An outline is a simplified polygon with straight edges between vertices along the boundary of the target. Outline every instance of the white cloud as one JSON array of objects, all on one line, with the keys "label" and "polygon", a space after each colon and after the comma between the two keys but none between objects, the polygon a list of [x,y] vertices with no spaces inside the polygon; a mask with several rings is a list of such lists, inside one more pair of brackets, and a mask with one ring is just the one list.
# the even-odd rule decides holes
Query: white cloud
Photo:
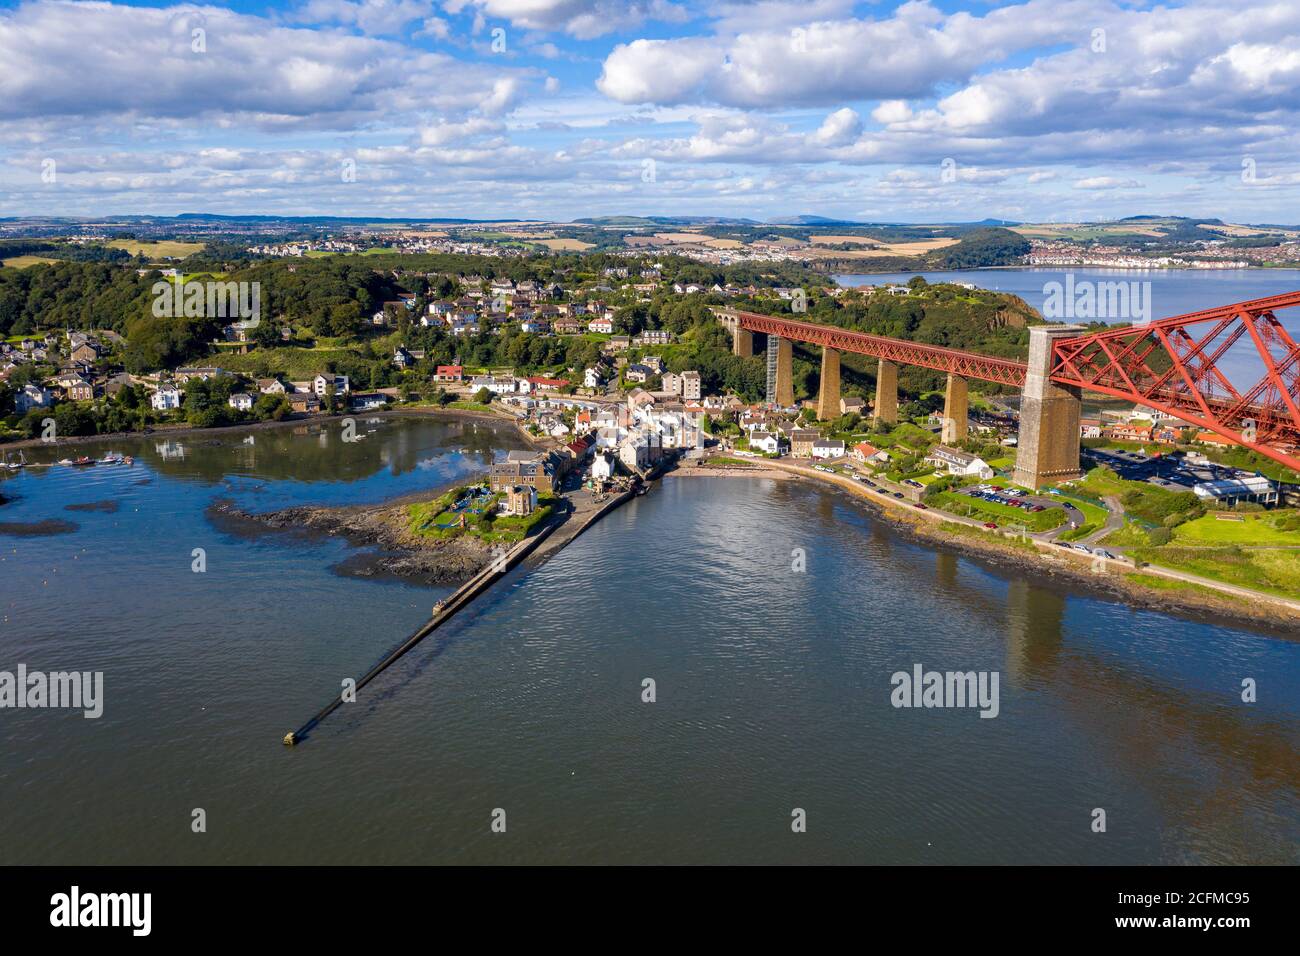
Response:
[{"label": "white cloud", "polygon": [[386,35],[400,33],[407,24],[423,19],[432,13],[434,5],[432,0],[309,0],[293,13],[293,19],[306,23],[335,23],[355,26],[364,33],[374,35]]},{"label": "white cloud", "polygon": [[[418,110],[434,113],[501,112],[517,104],[534,71],[463,63],[444,55],[413,50],[390,41],[278,25],[265,19],[207,7],[146,8],[49,0],[0,15],[0,121],[34,116],[115,116],[135,122],[149,118],[220,117],[252,127],[356,128],[395,112]],[[194,51],[194,29],[204,29],[206,50]]]},{"label": "white cloud", "polygon": [[1097,176],[1080,179],[1074,182],[1073,188],[1084,190],[1124,189],[1137,189],[1142,188],[1142,183],[1131,179],[1123,179],[1111,176]]},{"label": "white cloud", "polygon": [[1080,21],[1111,5],[1103,0],[1033,0],[975,17],[963,12],[946,16],[925,0],[907,0],[887,18],[830,20],[808,23],[796,33],[788,29],[760,29],[741,32],[732,37],[638,40],[617,46],[606,58],[598,89],[621,102],[699,102],[744,107],[832,104],[861,99],[895,99],[930,95],[940,84],[967,80],[981,65],[998,61],[1015,51],[1078,38]]},{"label": "white cloud", "polygon": [[666,0],[445,0],[444,9],[454,14],[466,9],[474,9],[479,19],[487,17],[507,21],[514,26],[526,29],[564,32],[580,39],[589,39],[638,25],[650,19],[672,21],[682,21],[686,14],[681,7]]}]

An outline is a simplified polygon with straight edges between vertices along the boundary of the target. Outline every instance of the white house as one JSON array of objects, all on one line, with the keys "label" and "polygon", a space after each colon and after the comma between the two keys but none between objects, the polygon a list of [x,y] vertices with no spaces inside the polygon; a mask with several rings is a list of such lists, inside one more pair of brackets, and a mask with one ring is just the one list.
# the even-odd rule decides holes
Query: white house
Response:
[{"label": "white house", "polygon": [[320,373],[312,381],[312,391],[318,396],[325,396],[332,384],[335,394],[347,394],[350,390],[349,376],[336,374]]},{"label": "white house", "polygon": [[183,397],[182,392],[172,384],[163,384],[151,395],[151,405],[156,410],[163,411],[172,410],[180,407]]},{"label": "white house", "polygon": [[595,333],[612,334],[613,330],[613,323],[611,319],[603,317],[592,319],[588,324],[588,330]]},{"label": "white house", "polygon": [[842,440],[818,439],[812,443],[811,454],[813,458],[824,459],[836,458],[845,455],[845,445]]},{"label": "white house", "polygon": [[52,400],[52,394],[46,388],[30,381],[18,392],[15,398],[16,409],[20,414],[24,414],[34,408],[48,407]]},{"label": "white house", "polygon": [[251,411],[254,405],[254,401],[251,395],[243,392],[231,394],[228,399],[229,406],[240,411]]},{"label": "white house", "polygon": [[749,441],[751,449],[769,454],[780,454],[780,437],[770,432],[760,431],[752,432]]},{"label": "white house", "polygon": [[926,458],[925,461],[937,467],[943,467],[951,474],[965,476],[976,476],[985,481],[993,477],[994,470],[978,456],[943,445],[937,445]]},{"label": "white house", "polygon": [[600,388],[604,383],[603,370],[598,366],[594,366],[586,369],[584,375],[584,386],[587,388]]},{"label": "white house", "polygon": [[592,460],[591,472],[592,478],[598,480],[607,480],[613,477],[616,467],[616,461],[614,457],[603,452],[597,452]]}]

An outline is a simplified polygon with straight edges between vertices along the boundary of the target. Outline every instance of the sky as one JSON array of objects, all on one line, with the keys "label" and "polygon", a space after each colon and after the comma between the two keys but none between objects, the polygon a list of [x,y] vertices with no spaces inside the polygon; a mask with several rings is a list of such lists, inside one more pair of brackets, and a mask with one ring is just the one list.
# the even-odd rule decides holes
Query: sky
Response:
[{"label": "sky", "polygon": [[1300,1],[1253,0],[1156,4],[1085,0],[849,2],[845,0],[241,0],[222,6],[143,2],[0,2],[0,216],[92,216],[184,213],[568,219],[607,215],[710,215],[766,220],[804,214],[871,222],[1092,221],[1141,214],[1185,215],[1255,223],[1300,224]]}]

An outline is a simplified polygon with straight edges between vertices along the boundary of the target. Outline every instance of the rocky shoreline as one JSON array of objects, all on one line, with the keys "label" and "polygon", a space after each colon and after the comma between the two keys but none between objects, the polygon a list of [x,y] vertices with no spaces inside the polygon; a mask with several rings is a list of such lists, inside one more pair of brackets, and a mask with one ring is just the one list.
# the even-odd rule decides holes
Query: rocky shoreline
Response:
[{"label": "rocky shoreline", "polygon": [[[379,505],[338,507],[298,506],[265,513],[249,513],[223,498],[208,508],[208,517],[220,530],[247,538],[273,533],[311,537],[338,537],[360,550],[334,566],[335,571],[346,576],[413,580],[428,585],[456,585],[468,579],[484,567],[494,554],[490,546],[474,538],[432,539],[412,534],[408,529],[406,507],[413,496]],[[421,492],[416,500],[436,498],[440,492]]]}]

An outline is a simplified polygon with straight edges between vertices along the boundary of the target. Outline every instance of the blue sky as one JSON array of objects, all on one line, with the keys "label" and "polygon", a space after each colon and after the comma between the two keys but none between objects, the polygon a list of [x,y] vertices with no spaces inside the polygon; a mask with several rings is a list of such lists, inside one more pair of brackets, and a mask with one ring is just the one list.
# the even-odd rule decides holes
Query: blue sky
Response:
[{"label": "blue sky", "polygon": [[0,1],[0,215],[94,215],[189,212],[555,218],[618,214],[714,214],[763,219],[807,213],[872,221],[1081,220],[1157,212],[1276,223],[1300,223],[1300,5],[1291,0],[1151,4],[1088,0],[870,3],[770,0],[304,0],[210,4]]}]

